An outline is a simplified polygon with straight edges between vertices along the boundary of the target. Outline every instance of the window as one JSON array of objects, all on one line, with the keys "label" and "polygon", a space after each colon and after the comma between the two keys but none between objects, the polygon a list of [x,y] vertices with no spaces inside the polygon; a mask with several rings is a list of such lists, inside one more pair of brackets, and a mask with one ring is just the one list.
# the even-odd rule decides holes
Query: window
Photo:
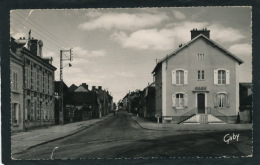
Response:
[{"label": "window", "polygon": [[198,80],[204,80],[204,70],[198,70]]},{"label": "window", "polygon": [[176,73],[176,84],[184,84],[184,71],[182,70],[177,70]]},{"label": "window", "polygon": [[184,104],[183,106],[184,102],[184,94],[176,94],[176,107],[184,107]]},{"label": "window", "polygon": [[11,89],[14,91],[18,91],[18,75],[17,71],[11,71]]},{"label": "window", "polygon": [[188,71],[183,69],[175,69],[177,70],[173,70],[172,73],[172,84],[180,85],[184,85],[188,84]]},{"label": "window", "polygon": [[223,85],[230,84],[230,79],[229,81],[230,77],[229,79],[230,75],[229,70],[223,69],[216,69],[218,70],[214,70],[214,84],[219,85]]},{"label": "window", "polygon": [[11,111],[12,109],[11,113],[12,119],[12,124],[20,124],[21,120],[21,112],[20,108],[21,110],[20,104],[16,103],[11,103]]},{"label": "window", "polygon": [[229,103],[230,105],[229,100],[229,94],[225,92],[221,93],[216,93],[214,99],[215,108],[229,108]]},{"label": "window", "polygon": [[226,84],[226,71],[224,70],[219,70],[218,73],[218,84]]},{"label": "window", "polygon": [[204,54],[198,53],[197,56],[198,61],[204,61]]},{"label": "window", "polygon": [[174,93],[176,94],[172,94],[172,107],[177,108],[177,109],[180,108],[186,108],[187,106],[188,99],[187,94],[181,93]]}]

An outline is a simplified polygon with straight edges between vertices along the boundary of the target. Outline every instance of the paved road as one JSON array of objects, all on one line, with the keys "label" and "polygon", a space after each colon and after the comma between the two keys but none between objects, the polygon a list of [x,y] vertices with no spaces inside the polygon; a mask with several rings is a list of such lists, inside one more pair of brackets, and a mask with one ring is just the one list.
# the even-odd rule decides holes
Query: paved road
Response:
[{"label": "paved road", "polygon": [[[251,131],[245,131],[235,132],[240,134],[239,140],[238,142],[234,140],[227,144],[223,142],[223,138],[227,133],[232,134],[233,132],[213,132],[175,131],[166,131],[146,130],[141,128],[131,119],[130,115],[125,112],[120,112],[114,117],[112,117],[98,124],[66,138],[45,144],[31,149],[22,154],[13,155],[13,158],[18,159],[49,159],[52,157],[53,159],[80,158],[127,158],[150,157],[192,157],[197,156],[206,157],[213,156],[243,156],[251,154],[251,148],[245,147],[247,148],[239,147],[241,144],[247,142],[249,147],[251,144]],[[56,148],[52,156],[52,152],[56,146]]]}]

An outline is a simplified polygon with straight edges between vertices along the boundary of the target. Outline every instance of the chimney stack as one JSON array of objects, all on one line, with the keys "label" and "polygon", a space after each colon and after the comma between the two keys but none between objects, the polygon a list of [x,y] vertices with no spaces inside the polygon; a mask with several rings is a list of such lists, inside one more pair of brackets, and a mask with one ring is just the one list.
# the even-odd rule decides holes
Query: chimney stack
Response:
[{"label": "chimney stack", "polygon": [[35,55],[37,55],[38,51],[37,49],[38,47],[38,40],[36,39],[30,39],[29,42],[29,50]]},{"label": "chimney stack", "polygon": [[41,57],[42,57],[42,51],[43,43],[40,39],[39,42],[37,39],[33,39],[33,38],[29,40],[29,49],[33,54],[38,56]]},{"label": "chimney stack", "polygon": [[82,85],[84,88],[88,90],[88,85],[86,83],[82,83]]},{"label": "chimney stack", "polygon": [[190,31],[191,33],[191,40],[201,34],[202,34],[208,38],[210,38],[210,30],[208,30],[205,28],[204,28],[201,30],[194,29]]},{"label": "chimney stack", "polygon": [[98,86],[98,89],[101,90],[102,90],[102,86]]},{"label": "chimney stack", "polygon": [[94,86],[92,86],[92,91],[95,91],[96,89],[96,87]]}]

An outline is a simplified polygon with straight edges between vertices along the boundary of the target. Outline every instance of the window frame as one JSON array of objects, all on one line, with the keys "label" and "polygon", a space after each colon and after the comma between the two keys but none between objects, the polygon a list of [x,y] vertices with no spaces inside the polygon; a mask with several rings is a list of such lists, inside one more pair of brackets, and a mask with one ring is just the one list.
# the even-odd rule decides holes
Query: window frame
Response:
[{"label": "window frame", "polygon": [[[176,85],[184,85],[184,70],[177,70],[175,71],[176,73]],[[178,79],[179,81],[180,82],[177,81]]]},{"label": "window frame", "polygon": [[[228,92],[218,92],[214,94],[214,107],[218,109],[225,109],[230,108],[230,102],[229,97],[230,97]],[[222,97],[223,95],[224,97],[224,98]]]},{"label": "window frame", "polygon": [[[177,93],[172,93],[172,108],[177,109],[184,109],[188,108],[188,94],[184,92],[175,92]],[[184,106],[178,106],[180,105],[180,96],[182,96],[182,105]],[[178,95],[179,97],[177,97]]]},{"label": "window frame", "polygon": [[222,68],[217,68],[219,69],[215,69],[214,72],[214,85],[218,85],[222,86],[225,85],[229,85],[230,83],[230,70]]}]

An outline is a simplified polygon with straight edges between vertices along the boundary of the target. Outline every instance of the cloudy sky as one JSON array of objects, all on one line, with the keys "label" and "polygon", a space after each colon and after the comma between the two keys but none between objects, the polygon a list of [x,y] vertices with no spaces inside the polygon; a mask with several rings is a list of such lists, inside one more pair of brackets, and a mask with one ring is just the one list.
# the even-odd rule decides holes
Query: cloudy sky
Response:
[{"label": "cloudy sky", "polygon": [[251,47],[252,43],[251,30],[251,7],[193,7],[191,8],[139,8],[133,9],[77,9],[55,10],[13,10],[10,14],[10,33],[13,38],[27,37],[30,28],[32,37],[42,40],[44,44],[43,53],[43,57],[52,56],[54,59],[53,65],[57,68],[55,76],[55,80],[59,80],[59,53],[61,49],[68,49],[73,48],[74,59],[71,67],[64,67],[64,80],[67,85],[86,83],[90,86],[101,86],[110,91],[114,98],[115,102],[124,97],[129,90],[143,89],[147,84],[152,82],[153,78],[151,73],[156,63],[156,59],[161,59],[177,48],[179,44],[188,42],[190,39],[190,30],[194,28],[200,29],[205,28],[210,30],[211,39],[212,39],[245,61],[240,67],[240,82],[251,82],[252,76],[252,52]]}]

